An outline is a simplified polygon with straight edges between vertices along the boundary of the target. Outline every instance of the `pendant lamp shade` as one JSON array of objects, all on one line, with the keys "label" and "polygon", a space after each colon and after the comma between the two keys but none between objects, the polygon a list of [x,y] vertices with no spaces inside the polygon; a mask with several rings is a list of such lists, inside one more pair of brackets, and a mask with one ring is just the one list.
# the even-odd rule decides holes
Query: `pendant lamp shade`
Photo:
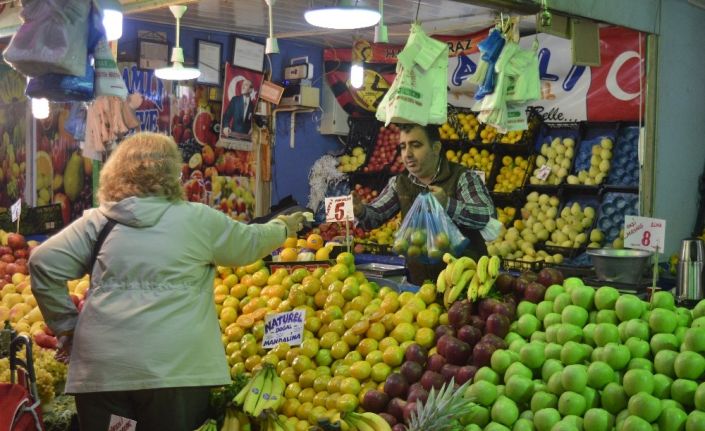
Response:
[{"label": "pendant lamp shade", "polygon": [[364,7],[354,6],[350,0],[340,0],[337,6],[323,7],[310,9],[305,12],[304,16],[307,22],[312,25],[318,27],[336,29],[353,29],[369,27],[376,25],[379,21],[381,16],[379,11]]},{"label": "pendant lamp shade", "polygon": [[178,5],[169,7],[176,20],[176,40],[174,48],[172,49],[171,66],[162,68],[155,70],[155,74],[158,78],[166,80],[187,80],[194,79],[200,76],[200,70],[196,68],[186,67],[183,66],[184,60],[183,49],[179,46],[180,34],[180,20],[186,11],[187,7],[182,5]]}]

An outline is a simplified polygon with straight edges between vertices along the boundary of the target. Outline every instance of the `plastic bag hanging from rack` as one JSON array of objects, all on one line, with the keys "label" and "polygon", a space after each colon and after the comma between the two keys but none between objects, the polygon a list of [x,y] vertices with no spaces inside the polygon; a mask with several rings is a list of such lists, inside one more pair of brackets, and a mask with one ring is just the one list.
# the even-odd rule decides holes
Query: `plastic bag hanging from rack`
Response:
[{"label": "plastic bag hanging from rack", "polygon": [[482,73],[484,70],[484,76],[479,76],[482,74],[477,74],[472,78],[472,82],[478,84],[479,88],[475,95],[475,99],[480,100],[486,95],[494,92],[495,84],[495,64],[501,53],[505,44],[505,40],[500,30],[494,28],[490,30],[488,37],[478,44],[478,48],[482,54],[478,68]]},{"label": "plastic bag hanging from rack", "polygon": [[16,70],[26,76],[34,77],[49,73],[54,73],[81,76],[85,74],[88,53],[87,40],[89,23],[88,19],[92,2],[84,0],[23,0],[20,17],[23,22],[3,53],[4,60]]}]

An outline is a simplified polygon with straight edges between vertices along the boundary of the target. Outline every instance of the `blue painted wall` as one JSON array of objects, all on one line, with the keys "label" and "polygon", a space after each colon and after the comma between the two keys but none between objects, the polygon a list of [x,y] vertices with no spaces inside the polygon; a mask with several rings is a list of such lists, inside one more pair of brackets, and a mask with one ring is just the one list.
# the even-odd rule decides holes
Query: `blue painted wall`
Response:
[{"label": "blue painted wall", "polygon": [[[277,119],[272,171],[273,175],[271,200],[273,205],[290,194],[301,205],[307,205],[310,191],[308,180],[309,171],[314,162],[323,155],[340,149],[340,145],[335,137],[319,135],[318,129],[320,122],[320,112],[296,114],[296,125],[295,148],[289,148],[290,113],[277,113]],[[273,81],[282,80],[283,66],[288,64],[291,58],[308,56],[314,70],[313,86],[320,88],[322,83],[323,75],[322,48],[293,40],[279,40],[280,54],[270,55]],[[235,33],[210,32],[182,27],[180,44],[184,50],[185,62],[193,65],[196,55],[196,39],[209,40],[223,44],[223,62],[231,61]],[[175,29],[173,25],[165,25],[135,20],[125,19],[123,35],[118,44],[118,49],[121,59],[137,61],[137,30],[166,32],[168,39],[173,43],[175,36]],[[238,35],[238,36],[264,43],[262,39]]]}]

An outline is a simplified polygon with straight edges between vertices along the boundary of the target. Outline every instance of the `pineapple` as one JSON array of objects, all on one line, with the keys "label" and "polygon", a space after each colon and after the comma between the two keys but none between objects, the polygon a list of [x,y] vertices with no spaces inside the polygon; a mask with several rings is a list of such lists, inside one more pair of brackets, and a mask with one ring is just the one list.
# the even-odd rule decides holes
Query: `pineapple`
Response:
[{"label": "pineapple", "polygon": [[416,406],[416,410],[412,412],[406,431],[426,431],[430,430],[439,431],[452,431],[459,430],[463,428],[459,423],[460,417],[467,413],[468,409],[474,405],[472,401],[463,397],[469,381],[456,388],[453,379],[450,382],[443,385],[439,391],[432,389],[429,395],[426,403],[418,402]]}]

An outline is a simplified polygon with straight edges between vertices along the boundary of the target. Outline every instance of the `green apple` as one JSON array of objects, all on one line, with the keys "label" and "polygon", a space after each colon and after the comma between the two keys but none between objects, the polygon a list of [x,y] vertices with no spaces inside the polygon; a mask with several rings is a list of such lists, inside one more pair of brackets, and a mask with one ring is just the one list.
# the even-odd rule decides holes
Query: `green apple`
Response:
[{"label": "green apple", "polygon": [[566,365],[581,363],[588,357],[588,350],[589,346],[585,345],[572,341],[567,341],[564,345],[561,350],[560,357],[561,362]]},{"label": "green apple", "polygon": [[705,430],[705,413],[700,411],[695,410],[688,415],[686,422],[685,431],[698,431]]},{"label": "green apple", "polygon": [[584,286],[584,283],[582,279],[578,277],[569,277],[564,280],[563,285],[563,287],[567,290],[565,291],[571,290],[576,287],[580,287]]},{"label": "green apple", "polygon": [[654,367],[656,372],[663,374],[672,378],[676,377],[674,364],[676,359],[678,355],[678,352],[671,350],[660,350],[654,357]]},{"label": "green apple", "polygon": [[677,338],[674,334],[659,333],[652,336],[650,343],[652,355],[655,355],[659,352],[663,350],[671,350],[675,351],[679,350],[679,344]]},{"label": "green apple", "polygon": [[663,409],[658,419],[659,431],[681,431],[685,429],[685,425],[687,418],[687,414],[680,409],[674,407],[670,407],[667,409]]},{"label": "green apple", "polygon": [[654,388],[652,394],[656,397],[663,400],[669,398],[670,396],[673,379],[663,374],[656,374],[653,376]]},{"label": "green apple", "polygon": [[595,331],[593,336],[596,345],[602,347],[610,343],[618,343],[620,339],[618,328],[614,324],[608,323],[598,323],[595,328]]},{"label": "green apple", "polygon": [[676,310],[674,296],[670,292],[662,291],[657,291],[652,295],[651,304],[651,309],[660,308],[671,310]]},{"label": "green apple", "polygon": [[624,337],[621,341],[625,341],[630,338],[634,337],[642,340],[649,341],[650,339],[650,333],[649,326],[647,322],[640,319],[631,319],[631,320],[624,322]]},{"label": "green apple", "polygon": [[674,363],[675,377],[693,380],[699,379],[705,371],[705,358],[697,352],[687,351],[683,351],[678,354]]},{"label": "green apple", "polygon": [[678,326],[686,327],[690,327],[693,319],[692,314],[690,310],[684,307],[677,307],[676,312],[678,319]]},{"label": "green apple", "polygon": [[616,414],[625,409],[627,405],[628,398],[622,386],[614,382],[609,382],[603,389],[601,395],[601,402],[602,408],[613,414]]},{"label": "green apple", "polygon": [[476,424],[472,423],[464,424],[461,421],[461,425],[464,425],[463,431],[483,431],[482,427]]},{"label": "green apple", "polygon": [[554,309],[553,311],[560,314],[565,307],[572,304],[571,297],[567,292],[558,294],[553,300],[554,304]]},{"label": "green apple", "polygon": [[563,415],[574,415],[581,416],[586,410],[586,403],[585,399],[581,394],[569,391],[565,391],[560,395],[558,403],[558,411]]},{"label": "green apple", "polygon": [[528,420],[531,422],[532,428],[533,430],[533,412],[530,410],[524,410],[524,411],[520,413],[519,420],[524,419]]},{"label": "green apple", "polygon": [[542,409],[549,408],[555,408],[558,402],[558,398],[555,394],[545,391],[536,391],[533,395],[530,402],[531,411],[535,413]]},{"label": "green apple", "polygon": [[632,337],[626,340],[625,345],[629,348],[630,352],[632,358],[645,358],[650,357],[650,346],[648,342],[644,340],[634,337]]},{"label": "green apple", "polygon": [[547,343],[544,348],[544,357],[547,359],[560,359],[560,355],[561,353],[562,347],[560,344],[554,343],[550,342],[552,343]]},{"label": "green apple", "polygon": [[580,342],[582,341],[582,331],[581,327],[566,323],[562,323],[558,330],[557,336],[557,340],[558,344],[564,344],[569,341]]},{"label": "green apple", "polygon": [[522,347],[528,343],[523,339],[518,339],[513,341],[513,342],[509,344],[509,350],[512,351],[518,355]]},{"label": "green apple", "polygon": [[549,313],[544,317],[543,322],[544,328],[548,328],[552,326],[557,324],[561,324],[561,314],[554,312],[550,312],[552,313]]},{"label": "green apple", "polygon": [[643,307],[639,298],[631,294],[624,294],[618,298],[615,304],[615,310],[620,320],[625,321],[640,317],[643,311]]},{"label": "green apple", "polygon": [[553,374],[562,372],[564,368],[563,364],[557,359],[547,359],[542,367],[541,374],[543,381],[548,382],[550,378]]},{"label": "green apple", "polygon": [[521,362],[531,369],[538,369],[542,366],[545,361],[545,347],[542,343],[536,342],[531,342],[521,348],[520,353],[520,358]]},{"label": "green apple", "polygon": [[633,369],[626,372],[623,377],[622,383],[625,393],[629,396],[633,396],[640,392],[644,392],[652,395],[654,387],[653,374],[643,369]]},{"label": "green apple", "polygon": [[544,300],[547,301],[554,301],[557,296],[563,293],[565,293],[565,291],[564,287],[560,285],[554,284],[555,285],[550,285],[546,290],[545,294],[544,295]]},{"label": "green apple", "polygon": [[598,311],[596,310],[590,310],[589,313],[588,322],[591,323],[597,323],[597,319]]},{"label": "green apple", "polygon": [[561,376],[562,372],[558,373],[553,373],[548,380],[546,388],[549,392],[559,396],[566,390],[562,386],[562,381]]},{"label": "green apple", "polygon": [[667,398],[661,400],[662,410],[667,408],[674,407],[679,409],[685,411],[685,409],[683,405],[676,401],[669,398]]},{"label": "green apple", "polygon": [[688,328],[685,334],[684,341],[684,346],[686,350],[697,352],[705,352],[705,328]]},{"label": "green apple", "polygon": [[600,361],[594,361],[589,366],[587,372],[587,378],[588,376],[587,384],[591,387],[597,389],[602,389],[609,383],[614,381],[615,376],[614,371],[607,363]]},{"label": "green apple", "polygon": [[468,412],[464,415],[461,421],[465,422],[468,424],[473,424],[477,425],[481,427],[485,427],[489,422],[490,418],[489,408],[476,404],[469,408]]},{"label": "green apple", "polygon": [[595,347],[590,357],[591,361],[603,361],[602,356],[604,351],[604,347]]},{"label": "green apple", "polygon": [[564,368],[561,374],[561,382],[564,389],[571,392],[582,393],[587,386],[588,376],[587,368],[583,365],[569,365]]},{"label": "green apple", "polygon": [[613,310],[618,299],[620,295],[618,290],[612,287],[607,286],[603,286],[598,289],[595,293],[594,301],[595,305],[598,310]]},{"label": "green apple", "polygon": [[628,404],[629,413],[642,418],[648,422],[653,422],[657,420],[661,412],[661,404],[659,399],[645,392],[639,392],[630,397]]},{"label": "green apple", "polygon": [[498,349],[493,352],[490,363],[492,370],[496,371],[499,375],[503,375],[506,370],[513,361],[511,356],[508,350]]},{"label": "green apple", "polygon": [[506,382],[505,389],[505,396],[520,404],[528,402],[533,394],[534,383],[531,379],[518,375],[514,375]]},{"label": "green apple", "polygon": [[512,429],[512,431],[534,431],[535,429],[532,420],[525,418],[519,418],[515,423]]},{"label": "green apple", "polygon": [[[565,430],[572,429],[579,431],[583,429],[583,418],[575,415],[565,415],[559,423],[563,426]],[[574,428],[569,428],[572,426]]]},{"label": "green apple", "polygon": [[629,350],[626,346],[615,343],[608,343],[603,348],[602,358],[608,364],[615,370],[620,370],[626,367],[631,358]]},{"label": "green apple", "polygon": [[489,367],[485,366],[478,369],[474,377],[473,382],[477,383],[477,382],[482,380],[487,381],[495,385],[499,384],[500,379],[498,374],[493,370]]},{"label": "green apple", "polygon": [[694,399],[698,384],[694,381],[686,379],[677,379],[673,381],[671,388],[671,398],[687,408],[694,406]]},{"label": "green apple", "polygon": [[514,362],[506,369],[504,376],[504,383],[508,382],[511,377],[517,375],[522,376],[528,379],[531,379],[533,375],[532,371],[527,366],[520,362]]},{"label": "green apple", "polygon": [[466,389],[464,396],[476,403],[485,406],[491,406],[497,398],[497,389],[495,384],[485,380],[480,380],[475,382]]},{"label": "green apple", "polygon": [[700,317],[705,316],[705,299],[702,300],[696,304],[692,311],[692,315],[693,319],[696,319]]},{"label": "green apple", "polygon": [[643,358],[632,358],[629,362],[627,366],[627,370],[637,369],[641,369],[653,373],[653,363],[649,359]]},{"label": "green apple", "polygon": [[562,419],[559,411],[554,408],[544,408],[535,412],[533,421],[537,431],[551,431],[554,425],[558,423]]},{"label": "green apple", "polygon": [[594,338],[594,334],[596,327],[596,323],[589,323],[583,327],[583,342],[593,347],[597,346],[596,345]]},{"label": "green apple", "polygon": [[535,314],[538,319],[543,322],[545,318],[548,314],[553,312],[553,305],[554,307],[553,301],[545,300],[537,304],[536,307]]},{"label": "green apple", "polygon": [[583,423],[583,428],[592,431],[609,431],[613,428],[614,419],[612,415],[606,410],[599,408],[591,408],[585,412]]},{"label": "green apple", "polygon": [[606,309],[605,310],[601,310],[597,312],[596,319],[596,323],[610,323],[616,325],[620,323],[615,311]]},{"label": "green apple", "polygon": [[661,308],[656,308],[651,311],[648,321],[650,329],[651,329],[652,333],[664,333],[669,334],[674,332],[677,326],[678,322],[676,313],[673,311]]},{"label": "green apple", "polygon": [[505,396],[500,396],[493,405],[490,412],[492,420],[505,426],[510,427],[515,423],[519,416],[519,411],[517,406],[513,400]]},{"label": "green apple", "polygon": [[626,418],[629,417],[629,411],[625,408],[616,415],[615,424],[616,422],[616,430],[621,430],[622,426],[623,423]]},{"label": "green apple", "polygon": [[567,305],[563,310],[561,314],[562,322],[563,323],[571,324],[582,328],[587,324],[588,320],[588,312],[585,308],[575,305]]},{"label": "green apple", "polygon": [[579,431],[582,429],[577,427],[574,423],[570,422],[567,421],[563,419],[554,425],[551,431]]},{"label": "green apple", "polygon": [[687,331],[689,328],[683,326],[679,326],[675,329],[674,334],[676,337],[678,343],[681,347],[681,350],[687,350],[685,346],[683,344],[685,339],[685,335]]},{"label": "green apple", "polygon": [[594,303],[595,291],[592,287],[582,286],[578,286],[573,288],[570,294],[572,304],[580,307],[586,310],[594,309]]},{"label": "green apple", "polygon": [[522,301],[517,305],[516,312],[517,316],[520,317],[526,314],[530,314],[534,315],[536,314],[537,304],[533,303],[529,301]]},{"label": "green apple", "polygon": [[517,331],[522,337],[526,338],[530,337],[533,332],[540,330],[541,326],[541,322],[537,319],[535,315],[531,314],[523,314],[518,320],[518,324]]},{"label": "green apple", "polygon": [[523,339],[523,337],[517,333],[515,332],[508,332],[504,339],[507,344],[511,344],[514,341],[518,339]]},{"label": "green apple", "polygon": [[532,335],[531,334],[530,341],[535,342],[540,342],[545,344],[546,342],[546,333],[543,331],[536,331]]},{"label": "green apple", "polygon": [[599,407],[600,403],[599,402],[599,396],[598,392],[594,389],[590,387],[586,387],[581,394],[584,398],[586,402],[586,409],[594,408]]},{"label": "green apple", "polygon": [[631,415],[625,418],[622,424],[621,431],[653,431],[650,423],[641,418],[637,416]]},{"label": "green apple", "polygon": [[702,317],[694,318],[694,319],[691,324],[691,327],[705,327],[705,316],[700,316]]},{"label": "green apple", "polygon": [[497,422],[490,422],[484,429],[484,431],[511,431],[511,428]]}]

